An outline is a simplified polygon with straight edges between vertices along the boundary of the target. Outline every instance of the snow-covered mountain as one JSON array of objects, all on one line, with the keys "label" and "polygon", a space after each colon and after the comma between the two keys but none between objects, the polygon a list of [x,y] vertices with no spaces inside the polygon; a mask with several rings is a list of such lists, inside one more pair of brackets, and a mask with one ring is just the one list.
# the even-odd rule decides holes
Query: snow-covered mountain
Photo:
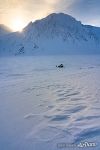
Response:
[{"label": "snow-covered mountain", "polygon": [[8,34],[12,32],[11,31],[9,28],[2,24],[0,24],[0,36],[3,36]]},{"label": "snow-covered mountain", "polygon": [[17,32],[6,35],[0,38],[0,55],[37,55],[56,54],[95,54],[100,53],[100,28],[81,24],[81,22],[76,20],[76,19],[66,14],[60,13],[58,14],[54,13],[47,16],[47,17],[40,20],[34,21],[36,22],[31,22],[24,28],[22,32]]}]

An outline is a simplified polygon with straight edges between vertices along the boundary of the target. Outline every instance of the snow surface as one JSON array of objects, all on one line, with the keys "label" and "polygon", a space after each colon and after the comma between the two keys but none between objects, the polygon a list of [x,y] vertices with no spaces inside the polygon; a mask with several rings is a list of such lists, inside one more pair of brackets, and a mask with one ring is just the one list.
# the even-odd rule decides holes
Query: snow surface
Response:
[{"label": "snow surface", "polygon": [[[89,56],[85,55],[81,56],[76,56],[50,56],[18,57],[4,57],[0,58],[0,150],[57,150],[62,149],[56,146],[60,143],[72,144],[73,143],[77,145],[74,149],[78,150],[83,148],[78,147],[81,141],[84,142],[93,142],[97,145],[94,147],[88,147],[84,148],[84,149],[99,150],[100,148],[100,81],[100,56],[93,55]],[[64,68],[60,69],[55,66],[61,63],[64,63]],[[65,149],[70,150],[70,147],[62,148]]]}]

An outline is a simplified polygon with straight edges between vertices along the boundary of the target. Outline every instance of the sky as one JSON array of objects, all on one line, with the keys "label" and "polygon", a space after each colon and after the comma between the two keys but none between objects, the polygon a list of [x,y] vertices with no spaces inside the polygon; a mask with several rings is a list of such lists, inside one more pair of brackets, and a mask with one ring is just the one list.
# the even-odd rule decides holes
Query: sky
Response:
[{"label": "sky", "polygon": [[25,26],[31,21],[36,21],[34,20],[40,19],[46,16],[51,13],[58,12],[56,13],[62,12],[71,15],[84,24],[88,24],[96,26],[100,26],[100,0],[0,0],[0,24],[3,24],[9,27],[14,31],[20,30]]}]

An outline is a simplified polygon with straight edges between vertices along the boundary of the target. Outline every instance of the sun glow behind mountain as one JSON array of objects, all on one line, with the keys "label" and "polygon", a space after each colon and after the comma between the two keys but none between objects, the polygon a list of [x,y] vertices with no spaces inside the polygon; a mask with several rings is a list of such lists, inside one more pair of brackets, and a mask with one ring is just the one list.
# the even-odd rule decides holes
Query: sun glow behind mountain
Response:
[{"label": "sun glow behind mountain", "polygon": [[17,17],[13,19],[12,18],[11,25],[11,29],[14,31],[20,31],[21,32],[25,25],[23,19],[21,17]]},{"label": "sun glow behind mountain", "polygon": [[83,24],[90,24],[96,26],[100,26],[100,1],[98,0],[93,1],[93,0],[54,0],[19,0],[21,1],[15,0],[0,0],[0,24],[4,24],[6,26],[10,28],[14,31],[21,31],[31,20],[32,22],[34,21],[42,18],[48,15],[48,14],[62,12],[70,15],[74,17],[78,20],[81,20]]}]

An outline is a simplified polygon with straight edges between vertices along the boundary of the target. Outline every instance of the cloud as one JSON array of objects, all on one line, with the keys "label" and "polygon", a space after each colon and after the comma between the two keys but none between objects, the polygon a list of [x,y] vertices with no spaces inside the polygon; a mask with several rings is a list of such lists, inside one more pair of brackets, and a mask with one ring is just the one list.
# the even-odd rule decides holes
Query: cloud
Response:
[{"label": "cloud", "polygon": [[59,10],[64,12],[67,13],[68,13],[79,20],[80,20],[85,24],[91,24],[95,25],[100,26],[100,14],[99,16],[100,12],[100,0],[62,0],[62,1],[59,5]]},{"label": "cloud", "polygon": [[42,18],[43,17],[54,11],[53,8],[54,3],[55,5],[55,1],[51,0],[51,4],[50,1],[46,0],[18,0],[20,1],[16,0],[0,0],[0,23],[3,23],[9,25],[7,26],[11,26],[11,21],[12,21],[14,17],[15,18],[19,16],[23,16],[21,17],[25,19],[24,20],[25,25],[30,21]]},{"label": "cloud", "polygon": [[74,17],[78,20],[82,21],[82,23],[86,24],[90,24],[100,26],[100,14],[99,16],[100,12],[100,0],[59,0],[59,3],[57,3],[53,6],[55,11],[58,12],[62,12],[72,15]]},{"label": "cloud", "polygon": [[100,11],[100,0],[0,0],[0,21],[5,24],[7,24],[7,20],[9,23],[10,21],[13,17],[17,15],[21,15],[25,20],[25,24],[32,20],[40,19],[40,18],[44,17],[49,14],[55,12],[63,12],[71,15],[76,18],[76,19],[81,21],[85,24],[90,24],[100,26],[100,15],[99,17]]}]

